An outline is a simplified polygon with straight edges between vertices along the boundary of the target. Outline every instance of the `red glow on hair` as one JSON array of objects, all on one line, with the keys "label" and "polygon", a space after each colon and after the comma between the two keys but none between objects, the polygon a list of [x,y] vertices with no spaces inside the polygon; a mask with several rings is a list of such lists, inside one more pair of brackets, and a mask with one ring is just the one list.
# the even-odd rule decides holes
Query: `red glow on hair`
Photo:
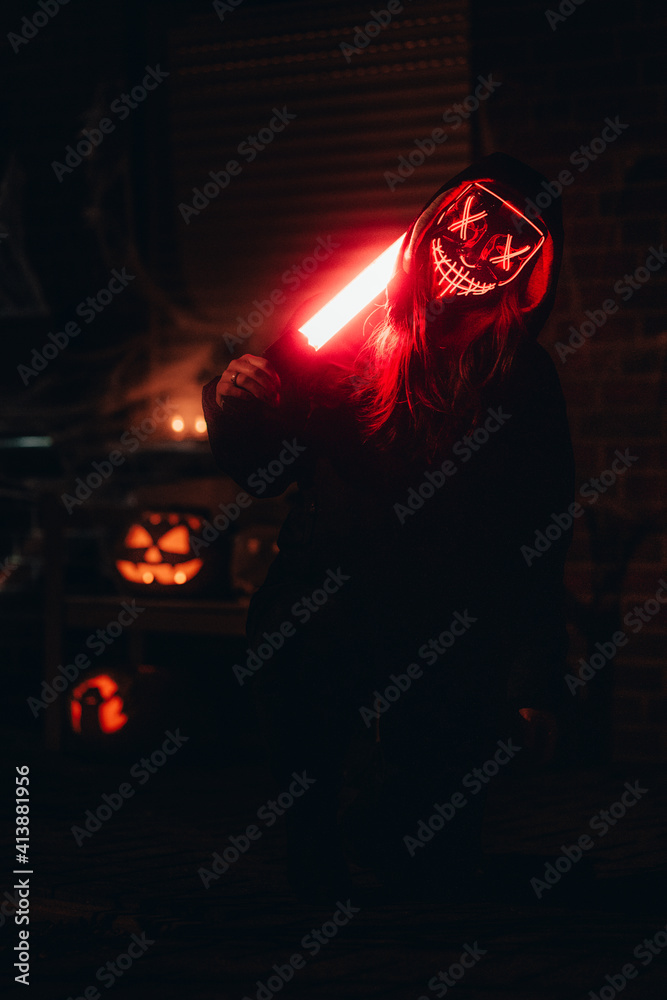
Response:
[{"label": "red glow on hair", "polygon": [[[402,441],[411,455],[431,460],[460,435],[473,429],[483,412],[482,399],[489,386],[507,375],[518,346],[527,333],[526,317],[538,305],[549,286],[552,244],[545,231],[526,218],[491,180],[465,183],[447,192],[439,205],[432,206],[432,222],[425,218],[422,230],[416,222],[404,260],[404,267],[390,284],[383,319],[367,338],[356,359],[357,384],[351,395],[358,405],[362,434],[385,450]],[[511,231],[517,216],[530,228],[519,236]],[[514,281],[522,271],[528,280]]]}]

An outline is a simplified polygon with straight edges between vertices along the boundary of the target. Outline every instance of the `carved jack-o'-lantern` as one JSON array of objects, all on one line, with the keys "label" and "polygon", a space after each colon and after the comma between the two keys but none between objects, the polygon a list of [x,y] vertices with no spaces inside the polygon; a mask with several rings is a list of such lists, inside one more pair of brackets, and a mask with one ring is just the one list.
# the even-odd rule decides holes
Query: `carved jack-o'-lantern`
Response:
[{"label": "carved jack-o'-lantern", "polygon": [[205,560],[193,550],[193,540],[203,527],[203,518],[192,513],[147,511],[131,520],[123,531],[122,540],[115,553],[115,567],[123,586],[131,590],[166,593],[198,590],[204,579]]},{"label": "carved jack-o'-lantern", "polygon": [[117,755],[136,751],[159,739],[168,725],[178,725],[184,718],[183,693],[173,682],[168,673],[150,664],[120,663],[104,667],[104,672],[78,681],[70,692],[68,710],[68,747],[75,752]]},{"label": "carved jack-o'-lantern", "polygon": [[109,734],[117,732],[126,725],[128,718],[124,711],[124,699],[121,695],[117,681],[108,674],[102,674],[87,679],[73,689],[70,702],[70,717],[72,730],[86,738],[94,739],[101,734]]}]

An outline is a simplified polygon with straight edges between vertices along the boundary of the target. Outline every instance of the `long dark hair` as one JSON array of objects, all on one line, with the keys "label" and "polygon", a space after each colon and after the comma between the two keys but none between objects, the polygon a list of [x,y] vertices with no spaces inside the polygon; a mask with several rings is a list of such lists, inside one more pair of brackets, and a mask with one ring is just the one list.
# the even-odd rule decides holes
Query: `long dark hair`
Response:
[{"label": "long dark hair", "polygon": [[434,299],[431,272],[421,253],[414,262],[414,278],[401,272],[390,284],[381,318],[370,331],[355,360],[351,400],[356,404],[363,440],[371,440],[383,451],[403,444],[412,455],[430,461],[459,437],[475,428],[484,411],[489,389],[502,382],[527,331],[519,301],[519,281],[488,294],[485,302],[459,297],[445,301]]}]

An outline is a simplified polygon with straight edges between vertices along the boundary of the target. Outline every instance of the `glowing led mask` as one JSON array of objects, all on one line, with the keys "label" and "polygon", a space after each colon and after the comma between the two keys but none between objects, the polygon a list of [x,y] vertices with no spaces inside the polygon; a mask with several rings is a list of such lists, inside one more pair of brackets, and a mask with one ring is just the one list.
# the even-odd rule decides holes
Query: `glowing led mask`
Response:
[{"label": "glowing led mask", "polygon": [[[514,280],[526,264],[537,253],[545,239],[543,232],[517,208],[497,194],[486,184],[471,181],[461,192],[436,218],[429,233],[431,261],[435,271],[436,297],[455,295],[483,295]],[[525,222],[517,234],[516,216]]]}]

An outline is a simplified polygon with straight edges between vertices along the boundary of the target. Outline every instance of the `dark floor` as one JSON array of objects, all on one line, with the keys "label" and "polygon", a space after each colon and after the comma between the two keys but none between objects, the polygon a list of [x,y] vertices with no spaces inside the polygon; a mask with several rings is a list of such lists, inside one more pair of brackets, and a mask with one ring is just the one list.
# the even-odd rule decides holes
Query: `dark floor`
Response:
[{"label": "dark floor", "polygon": [[[553,770],[526,778],[504,777],[492,788],[485,826],[487,873],[481,894],[464,902],[381,902],[369,872],[356,871],[358,912],[317,953],[301,939],[333,917],[333,907],[297,902],[290,894],[280,863],[284,844],[284,818],[268,829],[230,869],[205,888],[197,872],[255,819],[259,807],[278,792],[262,765],[224,765],[211,754],[197,754],[185,746],[143,785],[130,776],[127,761],[106,763],[48,754],[17,739],[14,757],[32,756],[33,864],[30,931],[33,956],[30,997],[75,998],[115,989],[115,995],[203,1000],[265,1000],[278,992],[287,997],[404,1000],[451,995],[457,1000],[582,1000],[611,998],[621,991],[625,1000],[664,1000],[667,996],[667,952],[654,956],[642,946],[667,926],[667,788],[663,773],[648,765],[616,766],[585,771]],[[544,856],[555,856],[588,830],[596,846],[538,900],[528,881],[544,873]],[[70,828],[83,823],[84,813],[129,779],[136,793],[79,847]],[[620,799],[626,780],[649,789],[606,836],[590,830],[591,817]],[[116,981],[96,978],[97,970],[126,951],[134,933],[153,942]],[[428,981],[457,962],[467,946],[481,957],[457,984],[430,990]],[[298,952],[305,962],[284,985],[272,966],[283,966]],[[0,926],[0,943],[14,947],[17,930],[10,916]],[[637,972],[626,984],[622,969],[630,963]],[[8,825],[2,856],[11,860]]]}]

